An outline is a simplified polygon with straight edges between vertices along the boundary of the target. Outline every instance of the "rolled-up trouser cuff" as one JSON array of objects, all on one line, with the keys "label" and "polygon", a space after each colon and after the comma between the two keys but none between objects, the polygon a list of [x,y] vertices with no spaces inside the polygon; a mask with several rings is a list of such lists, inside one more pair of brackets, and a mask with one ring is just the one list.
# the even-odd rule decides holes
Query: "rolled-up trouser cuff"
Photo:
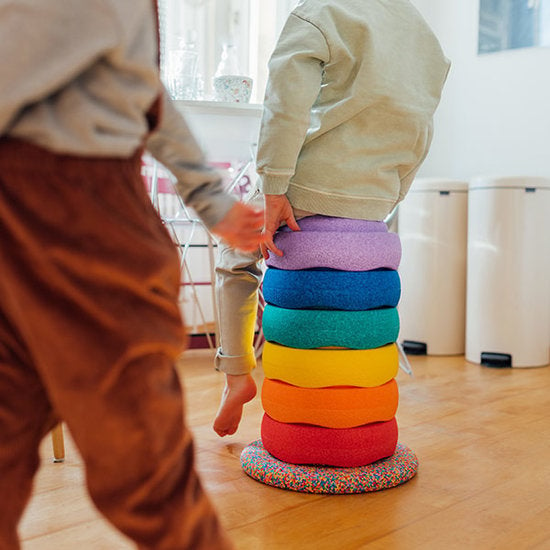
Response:
[{"label": "rolled-up trouser cuff", "polygon": [[219,371],[231,375],[242,375],[251,373],[256,366],[256,359],[253,349],[249,354],[234,356],[224,355],[221,350],[221,348],[218,348],[215,359],[215,368]]}]

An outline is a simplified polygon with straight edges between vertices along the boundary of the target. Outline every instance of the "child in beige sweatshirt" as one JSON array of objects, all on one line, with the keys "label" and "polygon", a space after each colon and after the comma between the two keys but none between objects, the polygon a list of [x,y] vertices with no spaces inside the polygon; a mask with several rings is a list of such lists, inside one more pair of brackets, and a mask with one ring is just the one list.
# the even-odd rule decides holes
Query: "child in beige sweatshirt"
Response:
[{"label": "child in beige sweatshirt", "polygon": [[[302,0],[289,16],[271,58],[257,158],[257,169],[260,179],[258,194],[264,194],[266,243],[262,245],[263,255],[281,254],[271,239],[282,222],[297,231],[296,212],[370,220],[384,220],[404,197],[429,149],[432,138],[433,118],[449,68],[438,41],[423,18],[408,0]],[[217,285],[221,339],[215,366],[226,375],[226,385],[213,429],[221,436],[234,433],[240,421],[243,405],[255,395],[257,389],[250,373],[256,364],[252,345],[257,306],[257,290],[261,281],[260,251],[244,254],[223,246],[217,265]]]}]

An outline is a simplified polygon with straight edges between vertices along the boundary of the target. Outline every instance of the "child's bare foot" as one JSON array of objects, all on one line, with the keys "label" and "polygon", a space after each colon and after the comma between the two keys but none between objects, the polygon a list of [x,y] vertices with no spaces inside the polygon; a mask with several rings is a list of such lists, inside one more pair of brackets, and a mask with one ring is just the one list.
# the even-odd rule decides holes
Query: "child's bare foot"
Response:
[{"label": "child's bare foot", "polygon": [[242,414],[244,404],[252,400],[255,396],[257,391],[255,382],[253,378],[249,373],[242,375],[226,375],[226,384],[223,392],[221,402],[213,426],[214,431],[221,437],[234,434],[237,430]]}]

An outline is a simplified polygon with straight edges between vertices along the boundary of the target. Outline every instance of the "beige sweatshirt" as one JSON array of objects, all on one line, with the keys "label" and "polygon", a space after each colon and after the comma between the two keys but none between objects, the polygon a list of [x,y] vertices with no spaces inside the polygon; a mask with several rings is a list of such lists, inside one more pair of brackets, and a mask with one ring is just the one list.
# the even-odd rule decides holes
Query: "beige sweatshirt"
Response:
[{"label": "beige sweatshirt", "polygon": [[289,16],[269,63],[269,76],[258,150],[257,166],[264,194],[286,194],[294,208],[326,215],[375,220],[384,219],[405,195],[429,149],[432,137],[432,121],[449,68],[438,41],[422,17],[408,0],[303,0]]},{"label": "beige sweatshirt", "polygon": [[195,209],[207,225],[211,226],[221,220],[234,203],[234,198],[224,193],[219,174],[207,166],[202,153],[185,122],[173,106],[160,82],[157,64],[157,39],[151,0],[12,0],[0,2],[0,135],[26,140],[55,152],[72,155],[127,158],[144,143],[148,130],[146,112],[159,93],[163,94],[163,114],[160,126],[146,144],[150,152],[171,171],[178,180],[177,187],[184,201]]}]

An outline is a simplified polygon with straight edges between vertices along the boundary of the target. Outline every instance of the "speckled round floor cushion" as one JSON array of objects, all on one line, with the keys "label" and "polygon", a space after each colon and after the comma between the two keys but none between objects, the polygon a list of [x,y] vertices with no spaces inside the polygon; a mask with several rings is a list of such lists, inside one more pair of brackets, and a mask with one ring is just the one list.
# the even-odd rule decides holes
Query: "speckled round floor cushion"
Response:
[{"label": "speckled round floor cushion", "polygon": [[385,422],[378,422],[352,428],[335,429],[299,424],[291,424],[279,422],[264,414],[261,427],[261,438],[265,449],[277,459],[294,464],[304,464],[343,467],[352,467],[363,466],[392,455],[395,451],[398,435],[398,428],[395,418]]},{"label": "speckled round floor cushion", "polygon": [[291,348],[309,349],[333,346],[355,349],[370,349],[380,347],[396,341],[399,333],[399,316],[396,308],[378,309],[363,311],[319,310],[309,310],[281,308],[268,304],[263,311],[262,326],[265,339]]},{"label": "speckled round floor cushion", "polygon": [[290,464],[277,459],[267,452],[263,446],[262,442],[258,440],[253,442],[242,451],[240,457],[241,465],[246,474],[252,478],[264,484],[278,488],[307,493],[326,494],[354,494],[372,492],[392,488],[408,481],[416,475],[418,468],[418,460],[414,452],[398,442],[395,452],[392,456],[365,466],[350,468],[325,467]]},{"label": "speckled round floor cushion", "polygon": [[339,386],[375,387],[386,383],[397,376],[399,365],[399,359],[396,345],[392,344],[379,348],[367,350],[327,349],[316,349],[310,350],[290,348],[265,341],[262,358],[262,366],[264,373],[267,378],[279,380],[297,386],[314,388]]},{"label": "speckled round floor cushion", "polygon": [[317,270],[283,270],[275,268],[268,268],[265,273],[263,281],[263,295],[266,302],[279,307],[293,309],[314,309],[367,310],[388,307],[396,307],[399,301],[401,288],[398,272],[394,270],[357,271]]},{"label": "speckled round floor cushion", "polygon": [[283,252],[283,257],[272,254],[266,262],[266,266],[290,270],[298,270],[322,267],[347,271],[366,271],[382,268],[397,270],[401,257],[401,246],[399,237],[396,233],[372,232],[300,231],[291,232],[285,231],[280,231],[275,234],[274,241],[278,248]]},{"label": "speckled round floor cushion", "polygon": [[262,387],[261,400],[264,411],[269,417],[280,422],[310,424],[330,428],[351,428],[375,422],[388,421],[395,417],[398,406],[398,389],[396,381],[392,380],[380,386],[365,388],[350,387],[306,388],[294,386],[283,382],[265,378]]}]

